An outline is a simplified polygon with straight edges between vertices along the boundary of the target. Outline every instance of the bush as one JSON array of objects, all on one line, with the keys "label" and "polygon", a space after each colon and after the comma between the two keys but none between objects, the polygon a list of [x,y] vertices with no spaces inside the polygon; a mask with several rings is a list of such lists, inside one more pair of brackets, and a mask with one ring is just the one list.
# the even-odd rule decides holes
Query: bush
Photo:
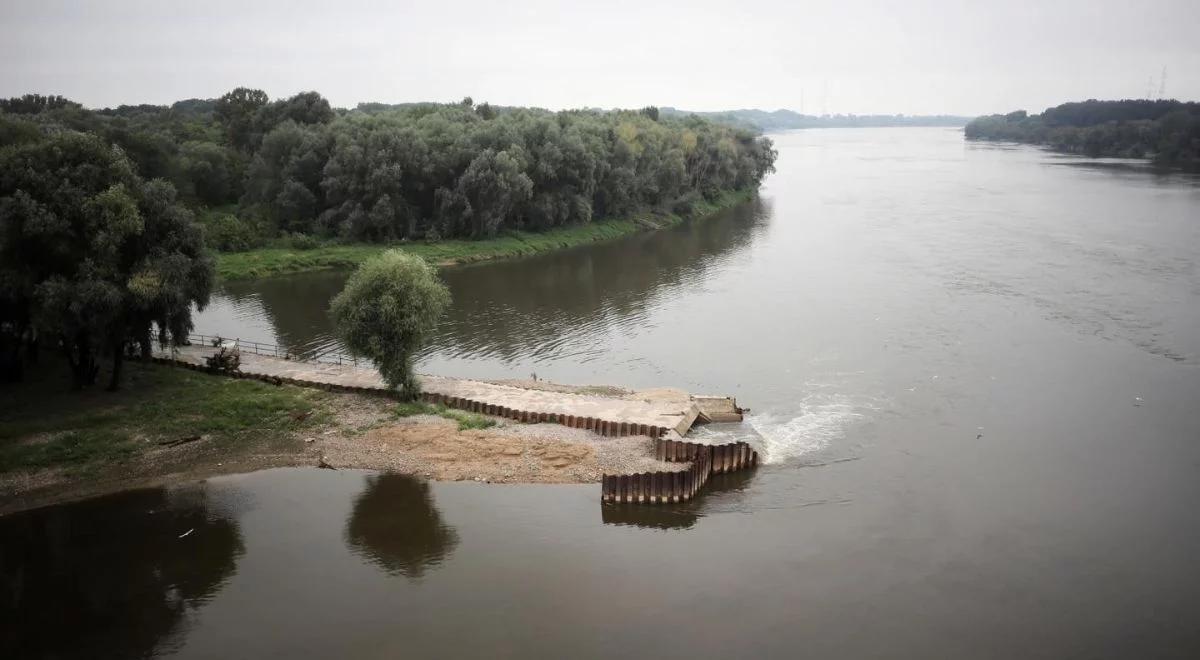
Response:
[{"label": "bush", "polygon": [[205,358],[207,368],[214,373],[221,373],[232,374],[240,372],[240,351],[236,348],[229,348],[222,346],[217,349],[212,355]]},{"label": "bush", "polygon": [[253,223],[242,220],[231,214],[210,214],[204,223],[206,244],[213,249],[224,252],[240,252],[249,250],[257,246],[260,240],[257,228]]},{"label": "bush", "polygon": [[698,192],[690,191],[679,198],[674,202],[671,208],[671,212],[682,217],[689,217],[695,213],[696,206],[701,200],[701,196]]},{"label": "bush", "polygon": [[412,368],[412,356],[435,326],[450,301],[448,289],[439,280],[433,267],[420,258],[397,250],[390,250],[365,262],[350,278],[345,288],[331,303],[331,313],[337,333],[350,350],[370,358],[375,363],[388,385],[399,390],[402,396],[413,400],[419,392],[419,385]]},{"label": "bush", "polygon": [[299,233],[293,233],[286,237],[286,244],[293,249],[304,251],[315,249],[320,247],[320,241],[315,237],[307,234]]}]

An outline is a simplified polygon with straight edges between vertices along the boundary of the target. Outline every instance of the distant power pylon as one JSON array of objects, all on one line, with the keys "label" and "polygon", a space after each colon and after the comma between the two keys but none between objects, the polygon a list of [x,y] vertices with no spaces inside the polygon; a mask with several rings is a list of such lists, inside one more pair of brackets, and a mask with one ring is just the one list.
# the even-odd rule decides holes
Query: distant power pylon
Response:
[{"label": "distant power pylon", "polygon": [[1158,92],[1158,99],[1166,99],[1166,88],[1167,72],[1165,64],[1161,72],[1159,89]]}]

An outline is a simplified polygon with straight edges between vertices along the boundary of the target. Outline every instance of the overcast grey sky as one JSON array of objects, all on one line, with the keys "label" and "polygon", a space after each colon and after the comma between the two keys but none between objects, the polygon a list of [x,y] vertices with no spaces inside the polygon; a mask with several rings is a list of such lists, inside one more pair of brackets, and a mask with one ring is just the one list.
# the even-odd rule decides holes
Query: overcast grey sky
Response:
[{"label": "overcast grey sky", "polygon": [[838,113],[980,114],[1022,108],[1037,111],[1070,99],[1145,97],[1150,79],[1155,97],[1164,65],[1168,97],[1200,100],[1200,0],[882,1],[735,0],[682,2],[608,0],[588,3],[466,0],[427,2],[192,0],[65,2],[54,0],[0,0],[0,97],[32,92],[62,94],[90,106],[170,102],[187,97],[214,97],[239,85],[262,88],[274,97],[315,89],[340,106],[351,107],[360,101],[456,100],[466,95],[504,105],[631,107],[652,104],[704,110],[752,107]]}]

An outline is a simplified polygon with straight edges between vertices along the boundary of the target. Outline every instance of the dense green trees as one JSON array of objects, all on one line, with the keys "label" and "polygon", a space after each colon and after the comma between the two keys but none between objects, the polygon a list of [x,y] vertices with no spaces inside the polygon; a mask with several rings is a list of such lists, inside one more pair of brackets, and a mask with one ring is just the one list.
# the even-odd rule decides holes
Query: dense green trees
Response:
[{"label": "dense green trees", "polygon": [[[694,116],[669,117],[652,107],[631,111],[563,111],[496,107],[467,98],[454,104],[363,105],[352,111],[336,110],[315,91],[273,101],[261,90],[240,87],[216,99],[187,99],[168,106],[136,105],[92,111],[61,97],[32,95],[0,101],[0,359],[10,376],[20,371],[19,350],[39,337],[63,346],[80,387],[97,379],[99,356],[111,355],[116,364],[112,386],[118,383],[120,358],[131,345],[148,352],[153,327],[167,340],[182,340],[190,327],[190,308],[205,302],[214,276],[203,246],[241,251],[278,237],[293,246],[312,246],[317,239],[379,242],[489,237],[510,230],[541,230],[649,210],[687,213],[696,200],[757,187],[777,156],[768,138]],[[351,345],[376,358],[391,382],[409,392],[414,387],[407,359],[437,307],[436,281],[410,286],[428,295],[419,313],[371,308],[398,324]],[[421,279],[417,266],[391,258],[367,271]],[[373,283],[359,286],[399,301],[410,293]]]},{"label": "dense green trees", "polygon": [[267,105],[268,97],[262,90],[256,90],[240,87],[229,92],[217,99],[213,111],[215,117],[225,131],[229,144],[239,149],[249,150],[255,142],[254,138],[255,118],[258,112]]},{"label": "dense green trees", "polygon": [[[121,148],[141,177],[171,180],[185,203],[198,210],[217,209],[218,213],[203,213],[211,246],[245,247],[247,233],[265,239],[300,233],[336,240],[383,242],[398,240],[489,236],[508,230],[541,230],[651,209],[686,211],[698,197],[714,197],[727,190],[753,188],[772,170],[775,154],[769,139],[693,116],[665,118],[653,106],[636,111],[564,111],[496,107],[467,98],[453,104],[363,104],[353,111],[337,111],[315,91],[272,101],[261,90],[238,88],[214,100],[188,99],[169,106],[125,106],[93,112],[59,97],[24,97],[3,102],[0,114],[0,146],[34,142],[61,131],[87,132]],[[240,232],[230,225],[230,215],[244,226]]]},{"label": "dense green trees", "polygon": [[94,135],[65,132],[41,141],[0,149],[0,336],[8,376],[19,375],[21,347],[46,338],[62,347],[78,388],[95,382],[101,355],[111,355],[114,365],[110,388],[119,384],[121,359],[129,347],[138,346],[144,354],[150,350],[152,329],[157,328],[160,341],[183,341],[191,327],[191,306],[206,304],[213,281],[213,266],[203,247],[203,236],[190,211],[179,203],[173,185],[163,180],[144,182],[122,151]]},{"label": "dense green trees", "polygon": [[332,300],[331,309],[335,329],[347,347],[373,361],[389,386],[398,389],[402,395],[411,398],[419,393],[419,385],[412,367],[412,356],[441,317],[450,301],[449,290],[439,279],[434,268],[421,258],[395,250],[388,250],[381,255],[367,261],[351,276],[342,292]]},{"label": "dense green trees", "polygon": [[23,96],[6,99],[0,99],[0,111],[12,114],[37,114],[49,110],[61,108],[81,108],[79,104],[57,95],[46,96],[35,94],[27,94]]},{"label": "dense green trees", "polygon": [[775,154],[768,139],[694,118],[661,123],[645,112],[561,112],[518,109],[498,113],[462,103],[442,106],[425,105],[350,114],[327,125],[283,122],[266,135],[247,176],[243,206],[256,209],[281,230],[310,232],[353,240],[382,241],[404,238],[485,237],[507,229],[543,229],[655,207],[666,208],[692,193],[713,197],[725,190],[754,187],[773,166]]},{"label": "dense green trees", "polygon": [[1001,140],[1045,145],[1057,150],[1096,157],[1107,156],[1154,159],[1157,163],[1200,171],[1200,103],[1183,103],[1172,100],[1139,100],[1105,101],[1088,100],[1084,102],[1068,103],[1045,110],[1041,115],[1029,115],[1024,111],[981,117],[967,125],[965,132],[968,139]]},{"label": "dense green trees", "polygon": [[200,141],[189,141],[181,145],[179,154],[177,183],[193,199],[202,204],[212,206],[224,204],[239,193],[244,165],[235,152],[215,143]]}]

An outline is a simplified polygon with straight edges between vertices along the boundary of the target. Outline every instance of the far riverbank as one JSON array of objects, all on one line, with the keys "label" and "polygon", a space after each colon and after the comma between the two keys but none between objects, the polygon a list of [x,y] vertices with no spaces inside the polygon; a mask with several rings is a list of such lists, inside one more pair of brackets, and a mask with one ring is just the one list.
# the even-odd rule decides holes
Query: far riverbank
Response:
[{"label": "far riverbank", "polygon": [[678,225],[689,218],[703,218],[754,198],[756,190],[727,191],[714,201],[700,200],[687,215],[646,211],[627,218],[600,220],[586,225],[558,228],[543,232],[509,232],[491,239],[473,240],[447,240],[432,242],[403,242],[387,244],[330,244],[304,250],[286,247],[267,247],[241,252],[219,253],[217,261],[217,274],[222,281],[242,280],[317,271],[354,268],[369,258],[389,249],[397,248],[422,257],[431,262],[442,266],[524,256],[617,238],[644,231],[659,230]]}]

